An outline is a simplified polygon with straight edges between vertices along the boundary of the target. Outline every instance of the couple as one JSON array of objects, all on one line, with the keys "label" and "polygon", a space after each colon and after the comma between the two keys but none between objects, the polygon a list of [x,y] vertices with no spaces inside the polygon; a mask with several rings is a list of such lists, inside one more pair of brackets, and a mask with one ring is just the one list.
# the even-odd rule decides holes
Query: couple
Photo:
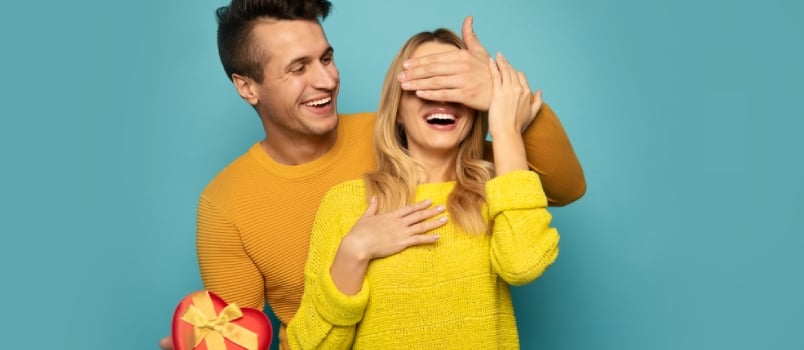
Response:
[{"label": "couple", "polygon": [[[378,321],[375,308],[393,306],[422,315],[418,322],[432,320],[433,314],[409,305],[390,305],[374,295],[402,297],[424,283],[395,285],[408,278],[438,283],[465,276],[471,284],[445,295],[409,295],[419,301],[428,298],[444,307],[461,306],[455,312],[494,318],[498,325],[480,327],[516,344],[516,333],[506,283],[525,283],[536,277],[555,257],[556,231],[549,229],[545,203],[568,204],[581,196],[585,188],[582,172],[560,123],[537,95],[532,105],[526,80],[500,57],[491,63],[471,31],[471,22],[466,22],[463,29],[469,50],[452,34],[444,31],[416,36],[399,54],[387,77],[380,112],[338,116],[335,109],[339,82],[331,48],[319,23],[329,12],[328,1],[292,1],[238,0],[218,10],[218,46],[224,69],[242,98],[257,110],[267,136],[219,173],[203,192],[199,201],[197,248],[204,287],[241,306],[262,309],[266,299],[281,322],[279,342],[283,349],[300,341],[322,339],[321,334],[354,334],[357,314],[362,315],[361,329],[381,330],[391,320]],[[495,157],[496,177],[489,163],[482,161],[486,122],[495,143],[487,158]],[[345,183],[330,191],[321,209],[312,242],[313,221],[324,194],[335,185],[377,170],[365,179]],[[318,296],[326,307],[345,319],[312,313]],[[454,333],[448,324],[429,324],[429,332]],[[343,216],[337,227],[329,227],[334,211]],[[403,276],[402,266],[419,268],[413,275]],[[293,323],[290,343],[284,327],[293,319]],[[377,162],[373,154],[372,133],[377,137]],[[311,247],[306,286],[303,270]],[[420,258],[428,254],[440,264],[433,265]],[[462,293],[469,288],[483,290],[473,295]],[[475,112],[489,110],[489,121]],[[480,262],[478,252],[488,254],[484,265]],[[541,178],[526,170],[528,166],[541,174]],[[520,232],[521,225],[537,232]],[[392,267],[394,275],[379,272]],[[438,71],[438,80],[427,74]],[[442,220],[447,211],[450,224]]]}]

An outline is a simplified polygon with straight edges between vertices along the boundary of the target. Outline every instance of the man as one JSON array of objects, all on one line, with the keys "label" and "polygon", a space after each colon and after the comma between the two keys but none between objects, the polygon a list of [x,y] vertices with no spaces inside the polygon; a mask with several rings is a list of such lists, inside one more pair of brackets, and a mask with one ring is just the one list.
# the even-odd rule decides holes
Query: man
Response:
[{"label": "man", "polygon": [[[327,40],[319,21],[328,15],[330,4],[327,0],[233,0],[230,5],[218,9],[218,48],[225,71],[240,96],[256,110],[262,122],[266,137],[225,168],[210,182],[201,195],[198,208],[197,249],[200,269],[204,286],[231,303],[262,310],[266,300],[280,321],[280,348],[288,349],[283,329],[298,308],[303,290],[303,273],[312,225],[320,201],[331,186],[348,179],[358,178],[375,166],[371,146],[375,113],[338,115],[336,109],[340,77],[334,63],[334,52]],[[431,56],[409,61],[400,79],[403,89],[416,91],[423,98],[464,104],[478,110],[487,110],[491,94],[488,54],[476,39],[468,18],[462,32],[471,50]],[[546,105],[525,132],[529,166],[539,173],[551,205],[565,205],[582,196],[585,190],[583,173],[560,122]],[[409,206],[409,211],[424,220],[438,212],[424,203]],[[159,342],[163,349],[171,349],[169,337]],[[411,229],[423,234],[426,230],[414,225]]]}]

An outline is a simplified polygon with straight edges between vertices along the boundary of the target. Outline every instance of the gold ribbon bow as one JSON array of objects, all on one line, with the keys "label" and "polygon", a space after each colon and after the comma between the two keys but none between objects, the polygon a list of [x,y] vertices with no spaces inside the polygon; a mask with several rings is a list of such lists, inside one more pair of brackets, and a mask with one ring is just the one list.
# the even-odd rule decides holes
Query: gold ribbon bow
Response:
[{"label": "gold ribbon bow", "polygon": [[181,317],[182,320],[194,326],[193,339],[194,348],[198,346],[202,341],[206,341],[207,350],[226,350],[224,338],[248,350],[257,350],[258,342],[258,338],[257,334],[241,326],[230,322],[242,317],[242,312],[238,306],[234,303],[229,304],[217,315],[208,293],[205,291],[192,296],[193,303]]}]

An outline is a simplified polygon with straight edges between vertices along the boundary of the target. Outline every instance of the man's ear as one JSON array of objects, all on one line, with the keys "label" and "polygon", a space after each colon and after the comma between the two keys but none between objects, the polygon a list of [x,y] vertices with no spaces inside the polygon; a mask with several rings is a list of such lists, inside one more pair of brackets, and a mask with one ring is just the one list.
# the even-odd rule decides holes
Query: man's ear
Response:
[{"label": "man's ear", "polygon": [[254,107],[259,101],[259,97],[256,91],[256,82],[252,79],[248,77],[243,76],[236,74],[232,74],[232,81],[234,86],[241,98]]}]

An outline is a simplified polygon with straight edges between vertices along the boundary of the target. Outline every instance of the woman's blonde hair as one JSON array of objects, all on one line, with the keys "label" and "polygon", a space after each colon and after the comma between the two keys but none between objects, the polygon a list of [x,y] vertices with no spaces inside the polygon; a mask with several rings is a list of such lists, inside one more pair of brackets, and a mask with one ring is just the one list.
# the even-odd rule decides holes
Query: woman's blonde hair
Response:
[{"label": "woman's blonde hair", "polygon": [[[391,64],[384,81],[375,128],[374,140],[377,170],[365,176],[368,197],[376,196],[381,212],[390,211],[413,202],[418,183],[420,164],[408,154],[405,131],[398,121],[400,103],[403,92],[396,77],[401,71],[403,62],[411,56],[414,50],[424,43],[435,42],[454,45],[460,49],[466,49],[465,43],[452,31],[443,28],[430,32],[421,32],[410,38],[403,46]],[[466,139],[460,144],[455,165],[456,184],[449,196],[446,204],[451,219],[469,233],[487,233],[487,225],[481,211],[482,207],[485,202],[485,183],[493,177],[493,164],[484,160],[484,144],[488,126],[486,114],[474,111],[474,123]]]}]

